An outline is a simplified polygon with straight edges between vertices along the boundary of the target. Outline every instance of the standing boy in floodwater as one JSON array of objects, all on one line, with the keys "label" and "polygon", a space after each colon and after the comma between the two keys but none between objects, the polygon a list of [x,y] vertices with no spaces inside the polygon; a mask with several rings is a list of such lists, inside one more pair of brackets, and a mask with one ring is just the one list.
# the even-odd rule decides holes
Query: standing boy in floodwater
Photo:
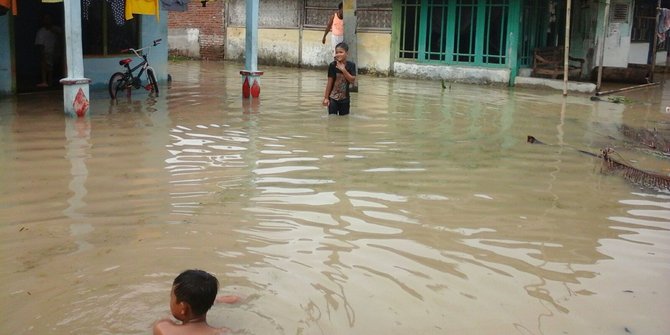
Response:
[{"label": "standing boy in floodwater", "polygon": [[329,32],[332,32],[331,37],[333,51],[335,49],[336,45],[344,41],[344,31],[343,8],[343,4],[341,1],[338,6],[338,10],[331,15],[329,20],[326,26],[324,34],[322,40],[322,44],[326,44],[326,37]]},{"label": "standing boy in floodwater", "polygon": [[165,319],[156,322],[153,327],[153,335],[213,335],[224,334],[229,330],[225,328],[216,328],[209,325],[206,319],[206,314],[215,302],[234,303],[239,301],[239,297],[233,296],[223,296],[217,299],[216,297],[218,290],[218,281],[216,277],[202,270],[186,270],[177,276],[174,280],[171,292],[170,309],[173,317],[180,321],[181,323],[174,322],[173,320]]},{"label": "standing boy in floodwater", "polygon": [[347,115],[350,111],[350,93],[349,86],[355,82],[356,66],[352,61],[347,61],[348,45],[342,41],[336,47],[334,61],[329,64],[328,71],[328,79],[324,94],[323,105],[328,107],[328,114]]}]

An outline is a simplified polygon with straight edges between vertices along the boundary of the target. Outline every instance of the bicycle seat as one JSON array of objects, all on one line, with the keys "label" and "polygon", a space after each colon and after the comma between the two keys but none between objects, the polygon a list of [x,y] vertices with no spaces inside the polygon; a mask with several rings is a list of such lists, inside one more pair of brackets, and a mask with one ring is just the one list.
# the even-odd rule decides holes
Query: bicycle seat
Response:
[{"label": "bicycle seat", "polygon": [[128,64],[132,62],[132,59],[131,58],[127,58],[119,61],[119,65],[123,65],[121,66]]}]

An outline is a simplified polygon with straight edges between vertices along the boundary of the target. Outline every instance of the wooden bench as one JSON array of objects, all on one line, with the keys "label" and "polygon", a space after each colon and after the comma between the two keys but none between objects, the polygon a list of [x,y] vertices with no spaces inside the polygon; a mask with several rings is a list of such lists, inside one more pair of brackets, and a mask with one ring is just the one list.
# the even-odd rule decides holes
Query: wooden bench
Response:
[{"label": "wooden bench", "polygon": [[[534,50],[533,72],[533,76],[548,76],[553,79],[556,79],[563,76],[564,72],[564,47],[550,47],[548,48],[538,48]],[[570,55],[569,60],[568,77],[581,77],[583,65],[585,61],[584,59],[572,57]]]}]

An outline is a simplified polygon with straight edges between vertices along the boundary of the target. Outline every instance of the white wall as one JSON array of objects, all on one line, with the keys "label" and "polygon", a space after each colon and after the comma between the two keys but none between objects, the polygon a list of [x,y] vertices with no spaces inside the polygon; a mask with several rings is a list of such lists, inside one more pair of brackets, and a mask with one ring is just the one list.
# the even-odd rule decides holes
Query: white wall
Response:
[{"label": "white wall", "polygon": [[[647,64],[647,60],[649,49],[649,43],[638,43],[636,42],[631,44],[630,52],[628,56],[628,62],[632,64]],[[665,65],[666,63],[667,51],[657,51],[656,56],[656,65]]]},{"label": "white wall", "polygon": [[177,54],[189,57],[198,58],[200,57],[200,30],[197,28],[170,28],[168,31],[168,49],[171,51],[176,51]]},{"label": "white wall", "polygon": [[408,63],[397,61],[394,64],[394,75],[401,77],[434,79],[441,79],[458,82],[478,84],[500,83],[505,84],[509,83],[510,73],[510,69],[496,69],[476,67],[454,66],[436,65]]},{"label": "white wall", "polygon": [[[610,6],[610,21],[605,30],[604,52],[603,65],[609,67],[628,67],[628,57],[631,45],[631,32],[632,28],[634,4],[633,0],[614,0]],[[611,17],[614,7],[618,3],[629,4],[627,19],[625,22],[612,22]],[[600,43],[602,32],[602,22],[597,29],[597,42]],[[601,3],[598,17],[603,19],[604,8],[604,4]],[[600,51],[600,47],[598,47],[596,53],[596,59],[599,59]]]},{"label": "white wall", "polygon": [[[326,44],[322,44],[323,30],[303,30],[302,35],[302,46],[300,39],[300,30],[293,28],[288,29],[280,28],[259,28],[258,55],[260,64],[325,67],[332,61],[333,53],[329,35]],[[369,33],[359,32],[358,37],[358,51],[357,68],[375,73],[388,74],[390,70],[391,33]],[[245,51],[245,28],[229,27],[227,33],[225,52],[225,59],[243,61]]]}]

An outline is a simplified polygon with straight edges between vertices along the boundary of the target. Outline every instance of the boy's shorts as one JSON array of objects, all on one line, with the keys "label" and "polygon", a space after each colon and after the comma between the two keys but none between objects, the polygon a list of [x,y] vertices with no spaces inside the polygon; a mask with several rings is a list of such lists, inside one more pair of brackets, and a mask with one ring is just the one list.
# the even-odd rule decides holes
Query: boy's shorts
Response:
[{"label": "boy's shorts", "polygon": [[350,99],[337,100],[330,98],[329,97],[328,113],[330,114],[343,115],[348,115],[350,111]]},{"label": "boy's shorts", "polygon": [[332,34],[331,36],[332,48],[333,54],[335,53],[335,49],[338,44],[344,41],[344,36],[342,35],[336,35]]}]

